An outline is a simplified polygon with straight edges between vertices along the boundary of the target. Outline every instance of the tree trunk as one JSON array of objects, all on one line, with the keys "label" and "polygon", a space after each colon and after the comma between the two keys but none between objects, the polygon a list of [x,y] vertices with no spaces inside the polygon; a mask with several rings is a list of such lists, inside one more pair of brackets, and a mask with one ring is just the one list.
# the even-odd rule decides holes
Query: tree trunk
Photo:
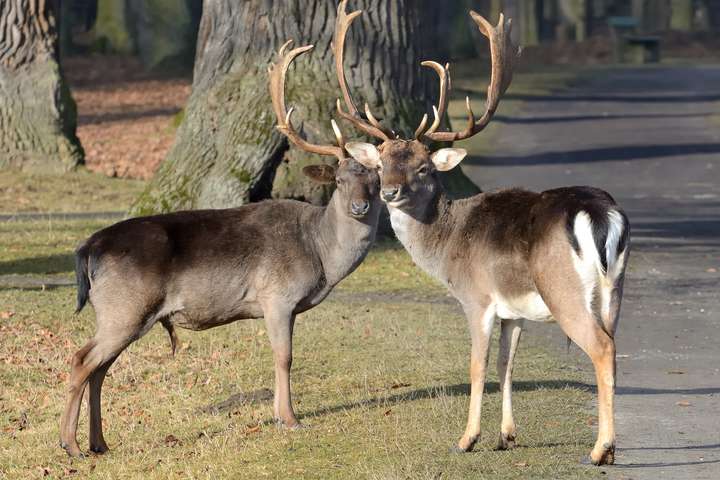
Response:
[{"label": "tree trunk", "polygon": [[138,54],[145,67],[152,70],[187,69],[192,67],[201,0],[98,0],[98,15],[94,30],[95,42],[101,51],[129,54]]},{"label": "tree trunk", "polygon": [[[341,96],[334,71],[331,44],[337,5],[336,0],[205,0],[197,47],[192,94],[172,149],[147,189],[132,208],[135,214],[179,209],[233,206],[269,197],[292,197],[320,204],[328,198],[329,190],[313,184],[299,173],[305,164],[330,160],[289,148],[285,137],[277,132],[268,91],[267,68],[275,53],[286,40],[294,39],[294,45],[315,44],[313,51],[299,59],[288,77],[288,104],[297,107],[296,128],[312,142],[332,143],[333,138],[330,121],[334,114],[335,99]],[[366,13],[353,24],[346,47],[346,70],[349,84],[358,101],[367,101],[377,116],[403,136],[411,136],[424,112],[429,111],[431,100],[437,97],[437,81],[432,72],[420,72],[420,61],[434,56],[432,48],[435,4],[432,0],[358,0],[351,3],[349,10],[363,9]],[[359,134],[341,121],[341,127],[348,138],[358,138]]]},{"label": "tree trunk", "polygon": [[46,0],[0,0],[0,169],[9,167],[50,172],[68,171],[82,163],[83,153],[76,135],[76,106],[63,79],[58,59],[57,4]]},{"label": "tree trunk", "polygon": [[717,32],[720,31],[720,0],[705,0],[705,4],[708,12],[710,27],[712,30]]}]

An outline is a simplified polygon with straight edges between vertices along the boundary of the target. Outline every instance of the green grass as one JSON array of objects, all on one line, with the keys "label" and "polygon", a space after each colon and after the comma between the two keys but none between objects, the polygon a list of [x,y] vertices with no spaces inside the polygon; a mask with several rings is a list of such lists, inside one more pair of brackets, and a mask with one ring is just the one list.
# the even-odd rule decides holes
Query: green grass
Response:
[{"label": "green grass", "polygon": [[[272,358],[262,321],[246,321],[200,333],[180,332],[183,345],[175,359],[170,356],[167,335],[158,327],[123,354],[111,371],[104,392],[104,423],[111,452],[104,456],[72,461],[58,446],[57,424],[63,403],[70,355],[93,333],[92,309],[73,317],[74,289],[62,288],[49,291],[0,290],[0,305],[15,315],[0,321],[0,382],[4,387],[0,397],[0,475],[9,478],[39,478],[46,469],[55,479],[74,471],[79,478],[129,478],[142,475],[148,478],[277,478],[289,474],[294,478],[491,478],[575,478],[598,473],[576,463],[593,443],[586,403],[591,395],[579,385],[580,374],[540,348],[524,345],[517,358],[515,408],[521,447],[511,452],[492,451],[499,431],[500,403],[496,377],[491,373],[483,410],[484,437],[471,455],[450,455],[447,450],[463,431],[468,400],[467,369],[469,346],[464,320],[455,307],[427,302],[387,303],[340,303],[329,301],[300,317],[296,328],[293,385],[296,410],[309,429],[297,432],[278,431],[271,423],[271,402],[238,405],[220,414],[204,413],[202,409],[235,394],[272,386]],[[81,445],[87,445],[87,414],[83,406],[79,434]]]},{"label": "green grass", "polygon": [[55,175],[21,172],[13,170],[0,171],[0,213],[35,212],[77,212],[126,211],[131,203],[141,193],[145,181],[111,178],[81,170],[60,175]]}]

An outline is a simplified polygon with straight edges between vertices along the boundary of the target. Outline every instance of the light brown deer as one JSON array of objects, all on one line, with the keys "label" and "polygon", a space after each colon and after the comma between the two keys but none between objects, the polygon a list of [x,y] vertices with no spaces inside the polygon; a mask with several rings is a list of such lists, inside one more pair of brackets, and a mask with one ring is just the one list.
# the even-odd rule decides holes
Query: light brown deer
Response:
[{"label": "light brown deer", "polygon": [[270,91],[279,129],[297,147],[316,154],[336,156],[338,166],[320,165],[305,167],[304,173],[316,181],[338,184],[326,208],[289,200],[267,201],[232,209],[189,211],[130,219],[96,232],[77,250],[78,312],[90,301],[95,309],[97,327],[95,335],[73,356],[68,398],[60,426],[61,446],[72,456],[82,455],[75,436],[84,388],[89,382],[90,450],[101,454],[108,449],[102,433],[101,414],[101,389],[107,371],[124,349],[147,333],[158,322],[169,330],[174,352],[175,340],[174,326],[195,330],[203,330],[243,319],[264,317],[275,360],[274,418],[291,429],[301,426],[291,405],[290,372],[292,361],[292,333],[296,315],[319,304],[335,286],[362,262],[374,240],[381,206],[378,174],[345,155],[344,140],[333,121],[338,146],[308,143],[294,128],[284,100],[285,73],[293,59],[313,47],[303,47],[285,53],[288,43],[280,50],[278,62],[270,69]]},{"label": "light brown deer", "polygon": [[511,22],[501,17],[496,27],[475,12],[469,12],[482,34],[490,40],[492,70],[485,112],[477,121],[467,100],[468,124],[461,132],[438,131],[446,111],[450,84],[448,68],[435,62],[422,62],[437,72],[440,80],[440,96],[430,128],[426,114],[411,141],[398,138],[381,125],[366,106],[367,121],[360,116],[344,81],[342,53],[344,37],[357,12],[347,15],[345,0],[339,6],[335,40],[337,71],[347,111],[343,110],[338,99],[338,112],[362,131],[381,140],[379,147],[366,143],[347,143],[347,151],[364,166],[378,170],[381,178],[381,196],[389,208],[392,228],[417,265],[444,284],[462,305],[468,319],[472,343],[470,368],[471,392],[467,427],[454,450],[469,452],[480,437],[481,405],[487,366],[488,345],[495,318],[501,321],[500,351],[497,364],[502,394],[502,423],[498,449],[508,449],[515,445],[516,429],[511,406],[511,379],[513,362],[524,320],[547,322],[556,321],[564,331],[593,361],[598,386],[599,428],[597,440],[588,460],[595,464],[613,464],[615,444],[613,409],[615,374],[615,333],[618,321],[624,275],[629,248],[629,225],[625,215],[607,192],[589,187],[566,187],[538,193],[519,189],[509,189],[451,201],[443,190],[436,172],[454,169],[466,155],[465,149],[443,148],[432,153],[424,142],[464,140],[482,131],[489,122],[512,78],[513,63],[519,52],[510,41]]}]

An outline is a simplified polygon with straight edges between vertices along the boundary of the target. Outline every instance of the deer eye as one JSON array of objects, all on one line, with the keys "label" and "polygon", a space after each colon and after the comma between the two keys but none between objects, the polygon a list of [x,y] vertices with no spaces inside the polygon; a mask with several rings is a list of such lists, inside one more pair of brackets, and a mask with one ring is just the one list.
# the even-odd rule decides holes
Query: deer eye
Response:
[{"label": "deer eye", "polygon": [[343,180],[340,178],[336,178],[336,183],[337,185],[341,185],[343,184]]},{"label": "deer eye", "polygon": [[428,173],[428,169],[427,165],[423,165],[417,169],[417,174],[423,176],[427,174]]}]

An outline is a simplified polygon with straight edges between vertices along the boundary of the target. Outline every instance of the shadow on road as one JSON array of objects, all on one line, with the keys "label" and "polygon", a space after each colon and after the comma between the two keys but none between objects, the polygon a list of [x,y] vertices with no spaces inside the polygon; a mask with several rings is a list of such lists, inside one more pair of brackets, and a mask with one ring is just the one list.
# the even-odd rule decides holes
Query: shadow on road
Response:
[{"label": "shadow on road", "polygon": [[609,161],[625,161],[674,156],[681,156],[720,153],[720,143],[701,143],[699,144],[664,144],[634,145],[598,148],[569,151],[552,151],[533,154],[513,156],[485,156],[481,157],[473,156],[464,161],[468,164],[482,166],[525,166],[555,164],[573,164]]},{"label": "shadow on road", "polygon": [[628,114],[586,115],[556,116],[511,117],[509,116],[497,115],[493,117],[493,122],[509,124],[528,124],[557,123],[587,121],[618,120],[629,120],[659,118],[693,118],[714,116],[714,113],[705,113],[671,114],[664,113],[650,114]]}]

